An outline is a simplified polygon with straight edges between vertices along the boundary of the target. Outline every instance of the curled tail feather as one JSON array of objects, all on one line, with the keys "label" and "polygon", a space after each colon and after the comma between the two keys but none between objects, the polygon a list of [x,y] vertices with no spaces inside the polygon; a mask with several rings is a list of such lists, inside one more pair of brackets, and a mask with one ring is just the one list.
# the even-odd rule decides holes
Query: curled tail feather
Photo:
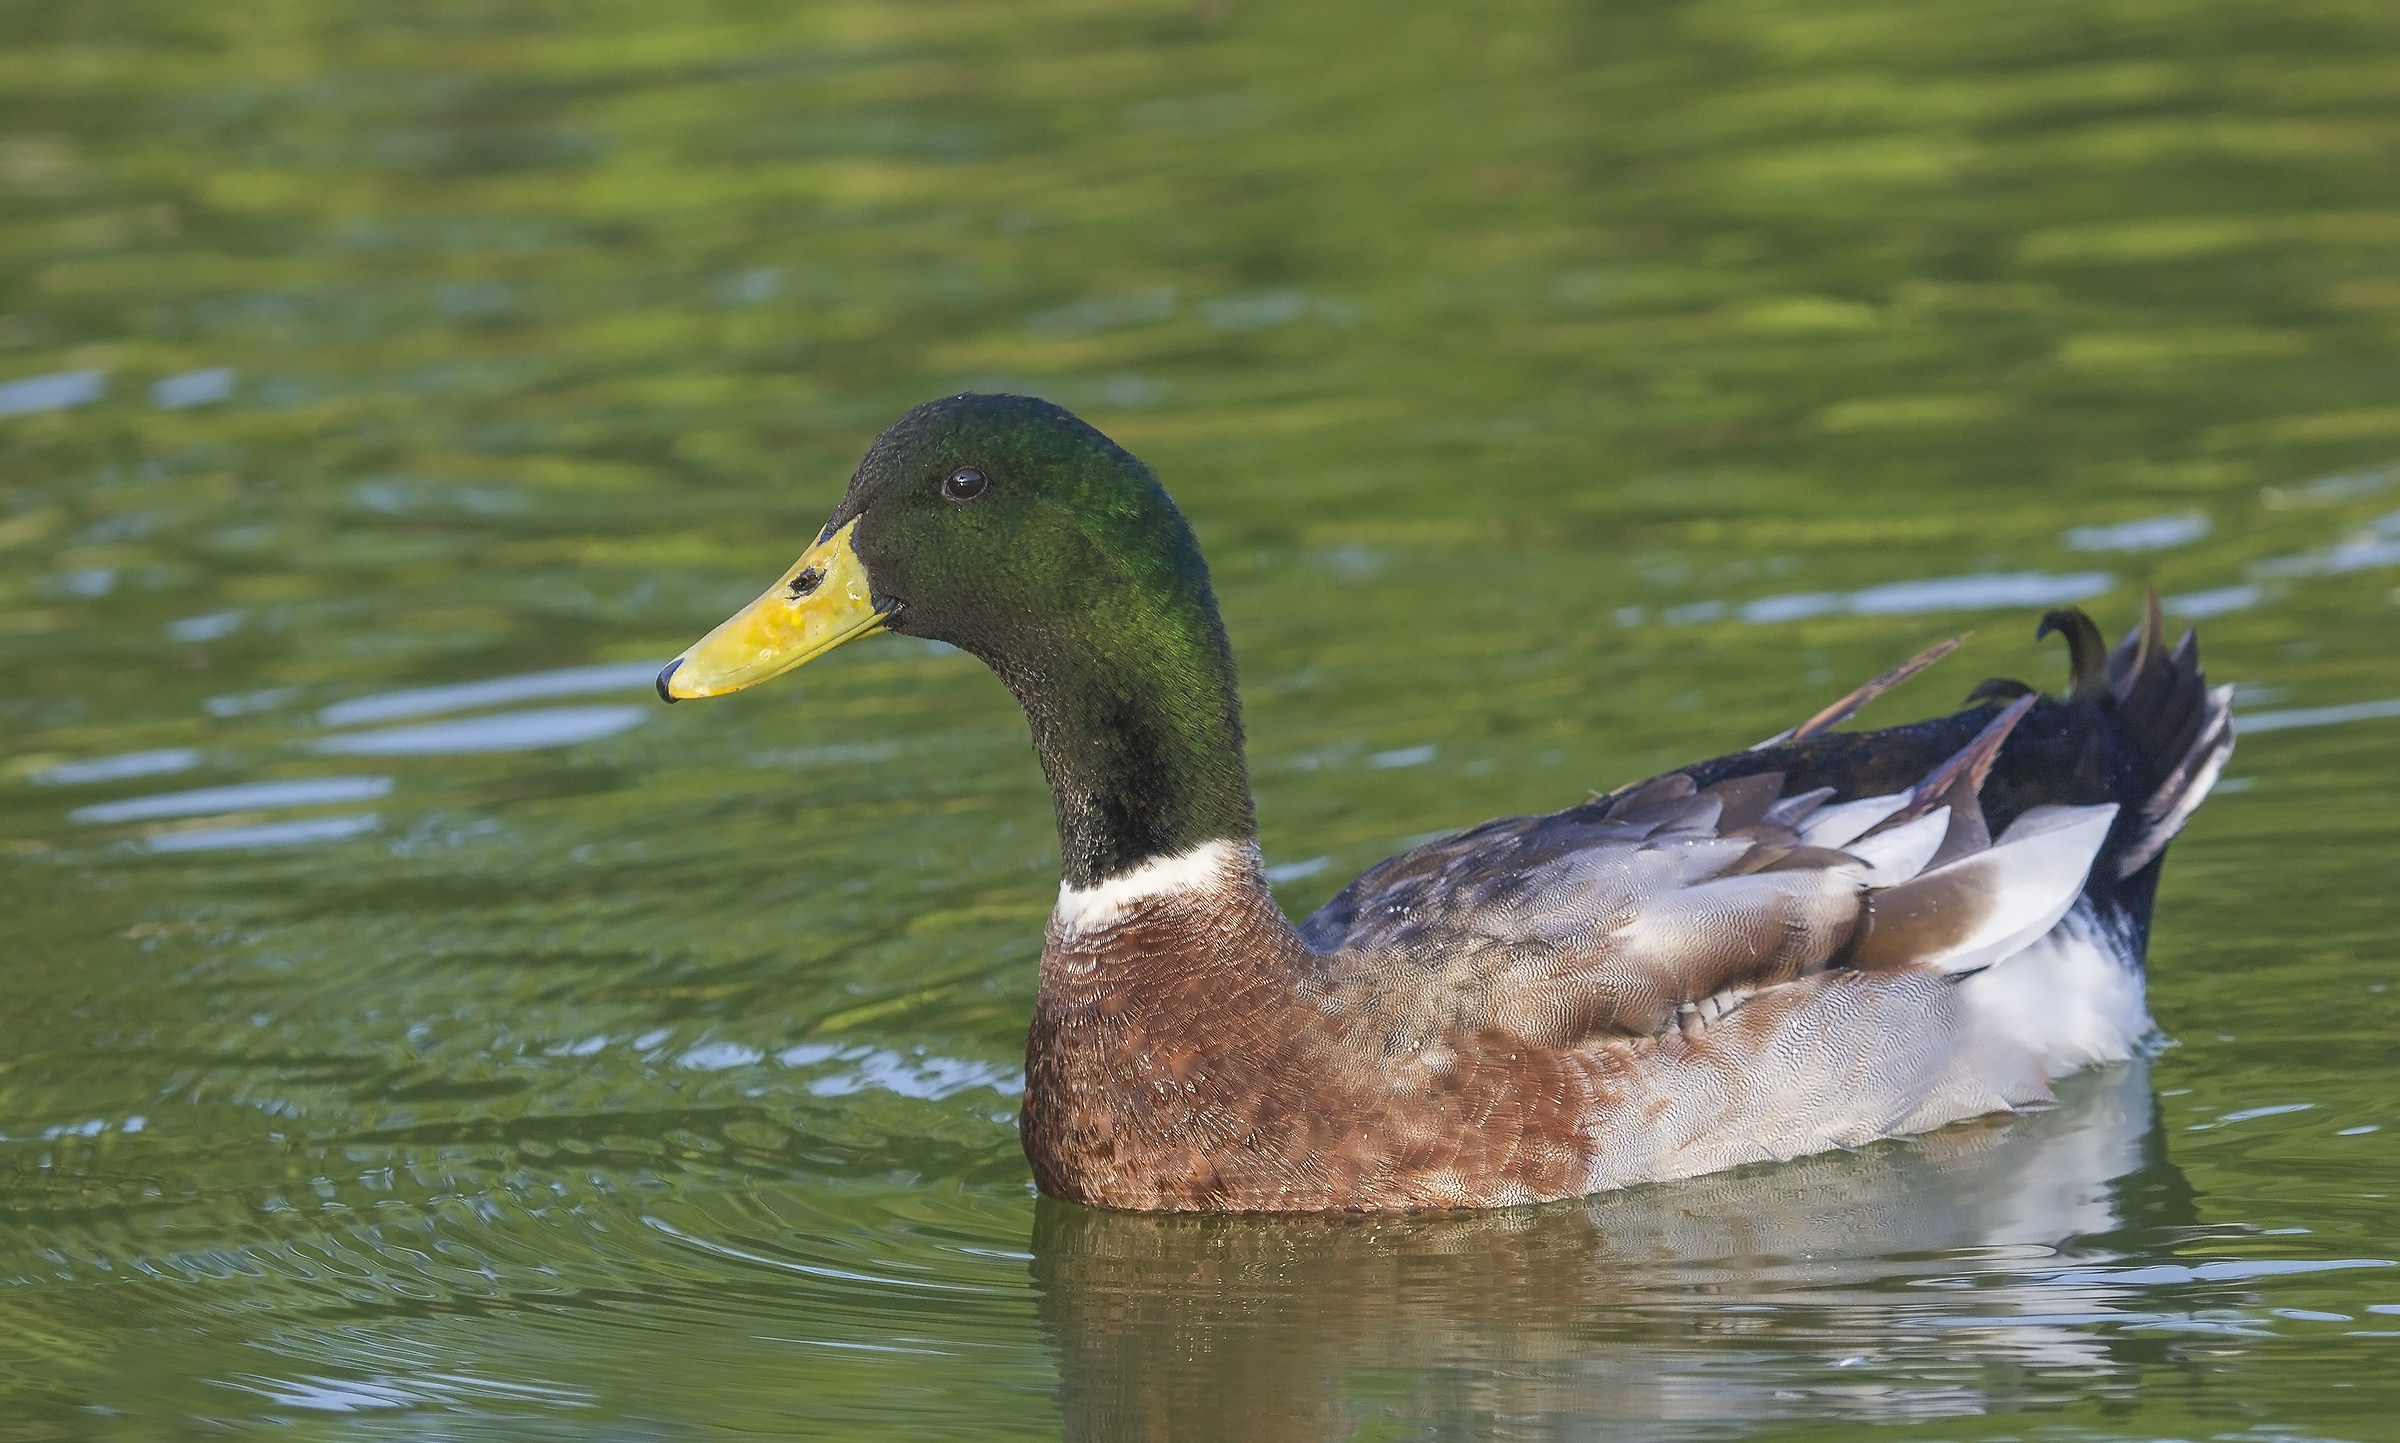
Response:
[{"label": "curled tail feather", "polygon": [[2108,692],[2119,724],[2152,766],[2156,786],[2138,806],[2139,832],[2118,861],[2118,876],[2130,876],[2156,859],[2203,801],[2231,756],[2234,744],[2231,709],[2232,686],[2209,688],[2198,660],[2196,634],[2188,630],[2171,652],[2166,646],[2163,619],[2154,591],[2148,598],[2145,617],[2109,655]]}]

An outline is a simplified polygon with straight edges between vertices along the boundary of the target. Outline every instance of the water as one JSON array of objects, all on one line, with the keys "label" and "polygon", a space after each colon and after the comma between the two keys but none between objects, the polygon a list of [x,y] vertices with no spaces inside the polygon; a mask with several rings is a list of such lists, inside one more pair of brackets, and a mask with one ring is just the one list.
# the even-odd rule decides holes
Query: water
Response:
[{"label": "water", "polygon": [[[0,1438],[561,1438],[1834,1438],[2389,1439],[2400,1404],[2400,850],[2399,11],[2183,0],[1748,0],[1508,7],[1289,5],[45,6],[6,0],[0,36],[0,876],[9,992],[0,1023]],[[1416,835],[1537,808],[1770,735],[1925,642],[1971,627],[1969,647],[1865,720],[1943,709],[1985,674],[2061,675],[2030,613],[2075,598],[2123,626],[2146,580],[2204,628],[2212,676],[2241,682],[2252,734],[2169,864],[2154,955],[2157,1059],[2075,1082],[2053,1113],[1531,1213],[1380,1221],[1121,1218],[1037,1203],[1011,1124],[1054,840],[1020,719],[967,658],[895,638],[849,649],[756,694],[666,711],[642,678],[789,564],[877,428],[920,399],[965,386],[1033,389],[1077,408],[1159,467],[1209,549],[1244,672],[1265,853],[1295,911]]]}]

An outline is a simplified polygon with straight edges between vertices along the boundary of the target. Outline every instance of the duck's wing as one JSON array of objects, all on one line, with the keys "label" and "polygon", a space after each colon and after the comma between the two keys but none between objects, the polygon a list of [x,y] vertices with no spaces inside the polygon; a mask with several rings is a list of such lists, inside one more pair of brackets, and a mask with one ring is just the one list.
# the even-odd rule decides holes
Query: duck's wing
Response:
[{"label": "duck's wing", "polygon": [[1683,773],[1552,816],[1507,819],[1423,845],[1368,872],[1301,925],[1301,935],[1325,961],[1313,984],[1330,1012],[1383,1031],[1387,1051],[1410,1051],[1447,1036],[1495,1028],[1541,1045],[1564,1046],[1706,1024],[1753,992],[1836,966],[1978,969],[2040,937],[2072,906],[2117,810],[2114,805],[2034,808],[1993,842],[1976,796],[2001,743],[2034,703],[2030,696],[1993,711],[1972,741],[1903,791],[1855,797],[1826,786],[1787,796],[1782,773],[1758,772],[1702,786]]},{"label": "duck's wing", "polygon": [[2068,639],[2073,685],[2057,700],[2013,679],[1984,682],[1959,714],[1869,733],[1829,729],[1953,648],[1946,642],[1893,669],[1777,738],[1550,816],[1508,819],[1430,843],[1370,870],[1301,926],[1323,963],[1313,984],[1333,1011],[1386,1027],[1388,1047],[1408,1048],[1454,1028],[1496,1027],[1552,1045],[1702,1025],[1750,992],[1829,969],[1919,966],[1960,974],[2008,956],[2044,935],[2080,898],[2119,961],[2139,971],[2161,854],[2206,795],[2231,752],[2230,687],[2208,688],[2191,634],[2169,649],[2155,596],[2140,623],[2111,651],[2083,613],[2062,609],[2041,620]]}]

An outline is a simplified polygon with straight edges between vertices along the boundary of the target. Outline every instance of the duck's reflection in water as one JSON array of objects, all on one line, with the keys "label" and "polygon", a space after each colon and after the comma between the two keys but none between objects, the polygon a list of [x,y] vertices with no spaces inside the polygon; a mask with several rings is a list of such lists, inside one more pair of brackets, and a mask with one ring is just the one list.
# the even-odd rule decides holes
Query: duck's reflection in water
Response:
[{"label": "duck's reflection in water", "polygon": [[1103,1212],[1045,1202],[1032,1244],[1045,1324],[1061,1365],[1065,1437],[1078,1440],[1178,1439],[1719,1437],[1765,1420],[1956,1416],[2097,1395],[2125,1386],[2137,1361],[2123,1340],[2086,1326],[2140,1304],[2092,1267],[2192,1222],[2191,1193],[2164,1153],[2144,1065],[2070,1079],[2055,1110],[1964,1125],[1923,1139],[1509,1213],[1383,1218],[1176,1217]]}]

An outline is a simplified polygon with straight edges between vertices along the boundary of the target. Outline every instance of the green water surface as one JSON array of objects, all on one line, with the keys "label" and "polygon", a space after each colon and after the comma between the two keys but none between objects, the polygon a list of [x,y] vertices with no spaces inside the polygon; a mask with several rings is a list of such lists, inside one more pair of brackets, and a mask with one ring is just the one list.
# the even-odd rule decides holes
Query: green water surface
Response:
[{"label": "green water surface", "polygon": [[[2380,0],[1033,0],[0,2],[0,1439],[337,1439],[2400,1439],[2400,57],[2400,8]],[[1032,390],[1074,407],[1156,466],[1208,548],[1243,672],[1264,852],[1295,912],[1416,836],[1540,808],[1760,739],[1930,640],[1972,629],[1967,648],[1864,720],[1944,711],[1984,675],[2062,676],[2032,619],[2077,598],[2121,628],[2154,582],[2249,720],[2228,780],[2173,849],[2152,954],[2158,1056],[2070,1082],[2056,1111],[1564,1208],[1413,1220],[1143,1219],[1037,1202],[1012,1121],[1056,844],[1020,716],[971,659],[887,637],[737,699],[664,709],[645,675],[776,575],[816,531],[869,437],[916,401],[963,388]]]}]

